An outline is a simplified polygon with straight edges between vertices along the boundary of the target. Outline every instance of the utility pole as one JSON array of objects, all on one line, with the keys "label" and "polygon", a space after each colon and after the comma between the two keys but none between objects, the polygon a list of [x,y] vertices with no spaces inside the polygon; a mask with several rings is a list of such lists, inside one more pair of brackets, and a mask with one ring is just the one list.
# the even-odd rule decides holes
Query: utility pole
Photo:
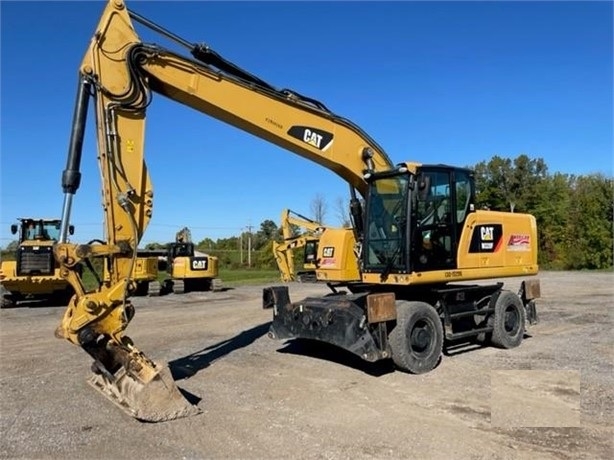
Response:
[{"label": "utility pole", "polygon": [[247,226],[248,232],[248,249],[247,247],[248,255],[248,267],[251,268],[251,234],[252,226],[250,225]]},{"label": "utility pole", "polygon": [[241,228],[239,241],[240,251],[240,264],[242,267],[243,263],[243,228]]}]

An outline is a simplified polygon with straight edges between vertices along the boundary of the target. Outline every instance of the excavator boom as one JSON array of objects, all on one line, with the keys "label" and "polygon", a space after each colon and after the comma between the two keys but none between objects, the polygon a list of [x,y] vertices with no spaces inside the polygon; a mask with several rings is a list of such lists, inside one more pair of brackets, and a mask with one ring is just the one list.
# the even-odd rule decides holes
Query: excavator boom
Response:
[{"label": "excavator boom", "polygon": [[[154,195],[144,156],[146,110],[151,102],[153,93],[157,93],[252,134],[315,162],[335,172],[364,195],[367,187],[363,174],[389,169],[392,164],[382,148],[356,125],[328,110],[323,104],[287,89],[277,89],[226,60],[207,46],[191,44],[128,9],[122,0],[110,0],[104,9],[79,70],[79,81],[67,162],[62,178],[64,201],[60,239],[54,248],[54,256],[62,265],[64,275],[76,291],[55,334],[81,347],[95,359],[93,385],[132,415],[142,420],[159,421],[197,413],[197,409],[182,398],[165,365],[154,363],[135,347],[124,332],[135,312],[128,298],[137,285],[131,277],[137,254],[137,248],[152,216]],[[66,238],[73,198],[79,186],[82,148],[90,95],[94,95],[98,157],[102,180],[106,244],[88,245],[69,244]],[[91,257],[108,258],[109,277],[97,291],[87,292],[76,269],[79,263]],[[142,43],[132,23],[137,22],[175,41],[188,50],[191,58],[156,45]]]}]

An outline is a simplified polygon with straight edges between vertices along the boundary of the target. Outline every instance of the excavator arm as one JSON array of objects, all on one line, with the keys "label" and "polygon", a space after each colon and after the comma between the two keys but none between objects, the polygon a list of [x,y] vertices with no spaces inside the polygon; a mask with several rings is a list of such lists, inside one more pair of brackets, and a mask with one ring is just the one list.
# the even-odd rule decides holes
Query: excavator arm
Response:
[{"label": "excavator arm", "polygon": [[[254,135],[332,170],[364,196],[367,189],[365,175],[393,168],[389,158],[380,146],[356,125],[328,110],[323,104],[287,89],[277,89],[226,60],[207,46],[191,44],[139,15],[128,10],[122,0],[110,0],[107,4],[81,64],[78,89],[66,168],[62,177],[64,200],[60,240],[53,251],[62,268],[62,274],[74,287],[75,293],[55,334],[81,347],[94,358],[92,384],[129,413],[140,420],[159,421],[190,415],[199,411],[183,399],[165,365],[156,364],[136,348],[124,332],[135,312],[127,297],[136,286],[131,277],[139,243],[152,216],[154,193],[144,156],[146,112],[155,92]],[[66,242],[73,197],[79,187],[81,154],[90,97],[95,100],[96,130],[99,168],[101,173],[105,234],[104,244],[77,245]],[[97,291],[87,291],[76,268],[82,262],[92,257],[108,258],[109,277]],[[186,57],[157,45],[142,43],[135,30],[133,21],[148,27],[185,47],[193,57]]]},{"label": "excavator arm", "polygon": [[[321,224],[289,209],[284,209],[281,214],[280,225],[284,242],[273,242],[273,253],[279,269],[282,281],[287,282],[296,280],[296,275],[294,265],[294,250],[304,247],[308,244],[319,241],[319,238],[325,227]],[[297,236],[294,234],[293,225],[304,228],[308,231]]]},{"label": "excavator arm", "polygon": [[176,233],[175,238],[175,242],[178,243],[192,243],[192,238],[190,229],[187,227],[183,227],[181,230]]}]

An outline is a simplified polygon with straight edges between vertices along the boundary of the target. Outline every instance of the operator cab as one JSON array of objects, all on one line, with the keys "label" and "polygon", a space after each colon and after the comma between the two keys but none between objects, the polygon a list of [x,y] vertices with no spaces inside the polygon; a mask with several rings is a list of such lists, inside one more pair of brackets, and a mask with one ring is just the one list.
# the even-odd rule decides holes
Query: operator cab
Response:
[{"label": "operator cab", "polygon": [[473,176],[470,170],[442,165],[424,165],[417,168],[415,175],[403,166],[389,172],[374,174],[370,177],[366,211],[363,261],[364,273],[381,273],[384,278],[391,273],[406,273],[457,268],[457,248],[462,228],[468,213],[474,210],[474,187]]},{"label": "operator cab", "polygon": [[314,240],[312,241],[307,241],[305,245],[304,252],[304,264],[315,265],[317,261],[318,245],[318,240]]},{"label": "operator cab", "polygon": [[168,255],[169,261],[171,261],[178,257],[193,257],[195,252],[194,244],[190,242],[181,242],[179,243],[170,243],[168,250]]},{"label": "operator cab", "polygon": [[[11,225],[11,233],[15,234],[19,233],[19,243],[27,241],[59,241],[61,220],[34,219],[32,218],[19,218],[20,225],[15,224]],[[74,226],[70,224],[69,229],[70,236],[74,234]]]}]

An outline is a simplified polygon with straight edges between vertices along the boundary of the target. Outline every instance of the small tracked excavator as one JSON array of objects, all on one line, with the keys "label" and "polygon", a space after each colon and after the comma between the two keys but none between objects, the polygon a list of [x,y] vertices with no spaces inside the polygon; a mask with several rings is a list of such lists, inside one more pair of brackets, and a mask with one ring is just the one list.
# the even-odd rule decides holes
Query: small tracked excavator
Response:
[{"label": "small tracked excavator", "polygon": [[193,291],[222,290],[222,282],[219,276],[219,258],[206,254],[197,254],[189,228],[184,227],[176,234],[174,242],[167,245],[167,268],[170,278],[165,284],[172,284],[171,290],[177,294]]},{"label": "small tracked excavator", "polygon": [[[504,283],[486,280],[538,274],[536,218],[526,214],[476,210],[474,178],[470,170],[446,165],[411,162],[393,163],[380,145],[358,126],[328,109],[324,104],[290,89],[278,89],[221,56],[209,46],[191,43],[127,8],[123,0],[110,0],[104,9],[81,64],[66,167],[62,176],[64,200],[60,238],[53,251],[75,293],[56,332],[58,336],[84,349],[94,360],[91,384],[136,419],[154,422],[192,415],[201,411],[182,396],[165,364],[152,361],[124,333],[135,313],[127,293],[138,246],[152,216],[155,198],[144,155],[145,123],[155,93],[258,137],[331,170],[350,186],[350,210],[359,266],[359,281],[346,283],[348,293],[335,290],[329,295],[290,302],[287,286],[277,286],[263,291],[263,304],[272,308],[273,318],[270,335],[277,339],[309,338],[334,344],[369,361],[391,358],[400,370],[415,373],[431,371],[440,360],[444,344],[482,334],[498,347],[511,348],[520,345],[527,325],[536,321],[535,299],[539,296],[539,279],[526,278],[518,294],[502,288]],[[66,239],[73,198],[79,186],[82,148],[90,97],[95,101],[97,156],[101,172],[106,242],[95,245],[70,244]],[[86,291],[76,268],[85,258],[108,257],[111,277],[98,290]],[[138,22],[188,51],[184,53],[141,41],[134,26]],[[339,253],[324,241],[329,230],[324,230],[318,246],[324,257],[318,270],[338,266]]]}]

